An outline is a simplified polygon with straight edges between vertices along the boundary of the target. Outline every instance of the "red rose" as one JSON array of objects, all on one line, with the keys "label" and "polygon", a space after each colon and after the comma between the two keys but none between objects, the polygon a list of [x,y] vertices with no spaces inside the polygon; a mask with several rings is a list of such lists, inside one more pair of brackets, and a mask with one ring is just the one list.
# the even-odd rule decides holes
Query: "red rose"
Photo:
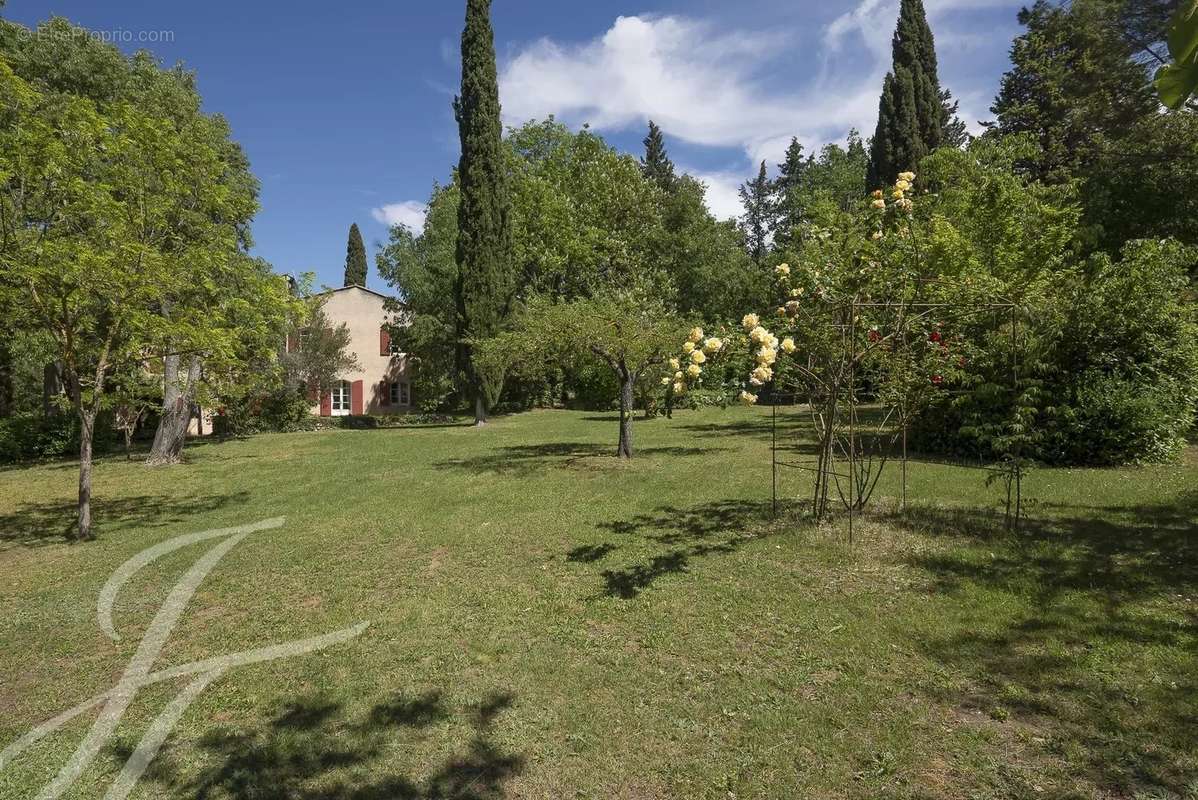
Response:
[{"label": "red rose", "polygon": [[939,386],[943,383],[943,377],[938,374],[932,377],[932,382],[934,385]]},{"label": "red rose", "polygon": [[942,334],[938,331],[933,331],[930,335],[930,341],[937,343],[942,342]]}]

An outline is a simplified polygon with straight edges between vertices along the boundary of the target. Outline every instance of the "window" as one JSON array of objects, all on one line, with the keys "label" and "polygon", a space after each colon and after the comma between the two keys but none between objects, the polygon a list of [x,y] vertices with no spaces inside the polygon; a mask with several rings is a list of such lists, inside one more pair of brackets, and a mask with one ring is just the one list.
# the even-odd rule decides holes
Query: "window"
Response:
[{"label": "window", "polygon": [[406,406],[410,405],[410,388],[408,382],[392,382],[390,385],[390,405]]},{"label": "window", "polygon": [[331,412],[332,416],[347,416],[350,414],[351,392],[350,382],[342,381],[331,390]]}]

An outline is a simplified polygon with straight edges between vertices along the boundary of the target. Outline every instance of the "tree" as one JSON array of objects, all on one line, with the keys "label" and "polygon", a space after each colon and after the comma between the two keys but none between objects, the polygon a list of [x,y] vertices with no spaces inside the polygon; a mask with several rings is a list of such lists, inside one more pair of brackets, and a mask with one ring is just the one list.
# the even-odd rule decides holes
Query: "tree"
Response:
[{"label": "tree", "polygon": [[0,130],[0,174],[6,177],[0,197],[0,264],[3,268],[3,286],[26,323],[41,326],[53,336],[70,403],[80,422],[80,459],[77,538],[91,539],[92,449],[95,426],[113,371],[144,359],[145,348],[175,332],[173,323],[154,314],[166,295],[178,286],[179,272],[163,252],[154,232],[167,229],[178,213],[183,177],[176,168],[188,159],[183,141],[160,121],[126,104],[116,106],[109,117],[101,115],[90,100],[67,94],[37,92],[0,60],[0,90],[6,111]]},{"label": "tree", "polygon": [[353,223],[350,228],[348,237],[346,261],[343,286],[366,286],[367,274],[367,255],[360,231],[357,225]]},{"label": "tree", "polygon": [[650,119],[648,133],[643,142],[645,149],[645,154],[641,162],[644,176],[655,184],[664,192],[669,193],[673,191],[676,179],[674,165],[667,153],[662,130]]},{"label": "tree", "polygon": [[875,187],[891,183],[899,172],[914,169],[923,157],[943,144],[960,144],[965,126],[955,118],[956,105],[949,92],[941,89],[933,34],[927,22],[922,0],[901,0],[899,17],[892,43],[892,70],[885,77],[879,107],[879,116],[871,150],[869,184]]},{"label": "tree", "polygon": [[596,359],[612,371],[618,381],[619,433],[617,456],[625,460],[633,457],[633,408],[636,385],[644,379],[657,377],[654,368],[662,364],[685,332],[686,326],[659,301],[634,288],[627,290],[606,292],[598,296],[566,303],[556,303],[544,298],[535,298],[515,319],[511,330],[478,345],[480,361],[486,369],[502,375],[518,369],[537,373],[552,364],[568,364],[581,359]]},{"label": "tree", "polygon": [[803,208],[799,194],[808,162],[804,157],[802,144],[793,136],[783,162],[779,167],[779,175],[773,183],[775,198],[776,221],[775,242],[789,244],[803,219]]},{"label": "tree", "polygon": [[360,365],[350,347],[352,337],[346,323],[333,326],[323,309],[328,295],[317,295],[306,300],[308,312],[291,335],[294,346],[289,348],[282,360],[285,375],[284,389],[311,398],[319,392],[327,392],[337,385],[342,374],[360,369]]},{"label": "tree", "polygon": [[486,423],[488,388],[471,361],[472,343],[496,334],[508,312],[513,294],[511,204],[502,141],[502,128],[489,0],[467,0],[465,27],[462,36],[462,70],[461,93],[455,100],[455,114],[459,127],[461,154],[458,169],[460,196],[456,258],[458,277],[454,292],[457,309],[458,361],[474,401],[476,425]]},{"label": "tree", "polygon": [[761,267],[764,263],[768,252],[773,219],[773,198],[765,161],[762,161],[756,178],[743,184],[738,191],[745,211],[741,221],[741,228],[744,233],[746,248],[754,263]]},{"label": "tree", "polygon": [[1028,165],[1036,177],[1051,182],[1064,182],[1098,162],[1108,142],[1133,126],[1140,119],[1157,111],[1158,105],[1145,68],[1133,59],[1133,49],[1111,28],[1105,0],[1078,0],[1066,7],[1040,0],[1019,13],[1019,23],[1028,29],[1015,40],[1011,50],[1012,69],[1003,76],[999,92],[991,108],[997,119],[988,126],[999,135],[1032,133],[1040,144],[1040,152]]}]

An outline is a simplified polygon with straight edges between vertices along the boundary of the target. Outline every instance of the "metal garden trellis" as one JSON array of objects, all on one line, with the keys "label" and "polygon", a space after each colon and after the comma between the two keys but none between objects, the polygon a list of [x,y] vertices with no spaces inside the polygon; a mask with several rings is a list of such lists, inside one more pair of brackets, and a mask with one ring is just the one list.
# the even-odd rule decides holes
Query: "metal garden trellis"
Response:
[{"label": "metal garden trellis", "polygon": [[[853,544],[857,500],[854,496],[857,471],[856,425],[858,402],[856,375],[858,312],[864,309],[888,309],[897,307],[895,303],[853,300],[847,305],[849,323],[837,326],[848,341],[850,372],[848,390],[848,474],[837,472],[832,459],[824,460],[823,467],[778,460],[777,395],[771,400],[771,457],[772,513],[777,517],[778,505],[778,468],[818,472],[823,468],[828,478],[836,478],[838,489],[848,513],[848,542]],[[906,310],[919,310],[910,319],[921,320],[939,311],[950,311],[955,315],[969,316],[988,313],[1006,313],[1010,330],[1011,352],[1009,390],[1013,398],[1019,393],[1019,374],[1018,321],[1020,305],[1009,301],[962,304],[938,303],[904,303],[901,307]],[[1007,513],[1008,526],[1018,530],[1022,519],[1022,456],[1015,452],[1011,468],[1014,485],[1014,508],[1008,490]],[[908,428],[910,423],[904,418],[901,430],[901,509],[907,511]],[[834,431],[839,423],[841,406],[836,404],[836,417],[829,423]],[[840,478],[848,483],[847,501],[838,487]],[[996,474],[999,468],[978,463],[977,467]],[[958,466],[972,466],[959,461]]]}]

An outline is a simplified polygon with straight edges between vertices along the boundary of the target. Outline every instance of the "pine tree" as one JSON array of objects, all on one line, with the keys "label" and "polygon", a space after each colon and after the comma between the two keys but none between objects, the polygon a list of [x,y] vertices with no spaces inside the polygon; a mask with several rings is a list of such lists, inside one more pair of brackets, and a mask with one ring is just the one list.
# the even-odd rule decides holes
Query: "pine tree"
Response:
[{"label": "pine tree", "polygon": [[772,186],[768,178],[766,163],[762,160],[757,178],[740,186],[739,193],[746,212],[741,221],[741,228],[744,234],[746,247],[754,262],[760,266],[764,263],[768,251],[769,237],[772,228],[773,210]]},{"label": "pine tree", "polygon": [[366,286],[367,274],[367,256],[363,241],[358,226],[353,222],[349,232],[343,286]]},{"label": "pine tree", "polygon": [[512,248],[511,203],[502,147],[502,129],[493,34],[490,18],[490,0],[468,0],[461,48],[462,60],[461,92],[454,104],[461,145],[458,179],[460,188],[456,258],[458,274],[455,284],[459,371],[464,375],[475,406],[476,424],[485,424],[489,399],[496,391],[473,366],[471,341],[485,339],[495,334],[510,308],[512,292]]},{"label": "pine tree", "polygon": [[675,168],[667,153],[661,128],[650,119],[648,134],[643,141],[645,148],[645,155],[641,162],[643,174],[648,179],[654,182],[664,191],[668,193],[674,190],[676,183]]},{"label": "pine tree", "polygon": [[803,147],[796,137],[792,137],[791,142],[787,149],[784,162],[779,165],[779,176],[773,183],[775,215],[775,242],[789,243],[794,232],[803,221],[804,211],[800,192],[810,159],[804,158]]},{"label": "pine tree", "polygon": [[921,158],[943,144],[958,144],[965,133],[964,124],[955,118],[956,105],[949,93],[941,90],[933,35],[927,21],[922,0],[901,0],[899,17],[892,43],[893,68],[885,78],[879,106],[879,118],[871,150],[869,185],[878,186],[893,181],[899,172],[915,168]]}]

